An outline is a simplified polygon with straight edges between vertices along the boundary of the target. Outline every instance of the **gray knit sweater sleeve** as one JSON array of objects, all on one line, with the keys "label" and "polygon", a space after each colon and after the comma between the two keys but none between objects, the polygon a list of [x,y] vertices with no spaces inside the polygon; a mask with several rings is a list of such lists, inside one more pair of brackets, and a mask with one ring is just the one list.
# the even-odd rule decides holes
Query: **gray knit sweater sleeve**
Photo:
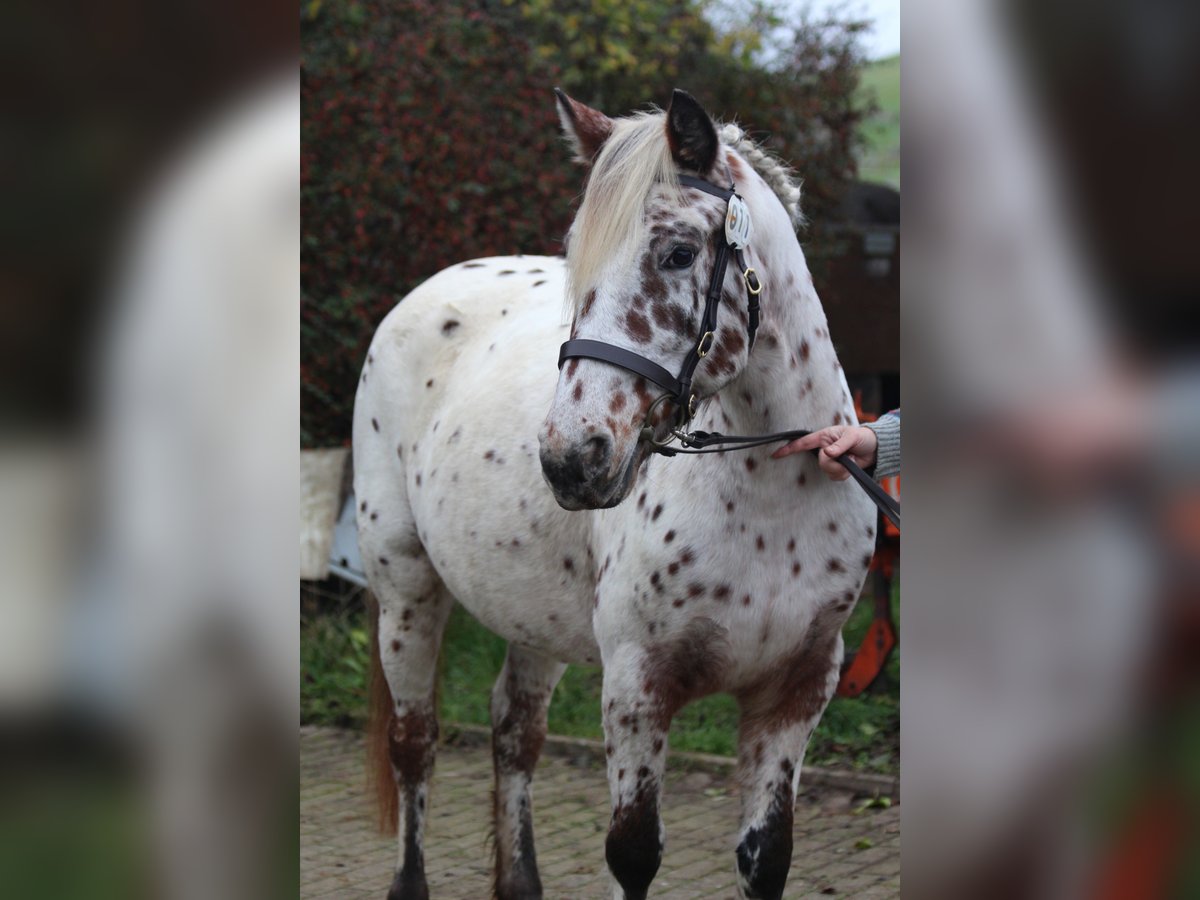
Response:
[{"label": "gray knit sweater sleeve", "polygon": [[873,475],[876,480],[898,474],[900,470],[900,441],[901,419],[900,411],[896,410],[881,416],[878,420],[864,424],[876,433],[878,444],[876,464]]}]

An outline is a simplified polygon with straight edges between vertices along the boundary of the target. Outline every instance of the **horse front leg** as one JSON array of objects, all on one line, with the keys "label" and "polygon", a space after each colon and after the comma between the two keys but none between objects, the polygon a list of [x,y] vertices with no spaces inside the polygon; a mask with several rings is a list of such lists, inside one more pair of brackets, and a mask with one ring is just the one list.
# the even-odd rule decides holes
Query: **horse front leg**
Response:
[{"label": "horse front leg", "polygon": [[613,900],[644,900],[661,863],[665,837],[660,815],[660,800],[666,757],[666,744],[670,718],[663,716],[661,702],[647,688],[639,664],[633,659],[606,661],[603,685],[603,721],[606,740],[607,773],[613,810],[606,842],[606,860],[615,882]]},{"label": "horse front leg", "polygon": [[741,788],[741,826],[736,854],[739,894],[747,900],[779,900],[782,896],[792,860],[794,807],[803,756],[809,739],[821,715],[836,690],[843,650],[841,634],[837,632],[831,637],[804,649],[775,676],[738,696],[741,707],[738,771]]},{"label": "horse front leg", "polygon": [[567,666],[533,651],[510,644],[504,666],[495,684],[491,699],[492,743],[495,780],[494,800],[495,842],[494,895],[498,900],[540,900],[542,893],[534,846],[530,783],[546,737],[548,707],[552,693]]}]

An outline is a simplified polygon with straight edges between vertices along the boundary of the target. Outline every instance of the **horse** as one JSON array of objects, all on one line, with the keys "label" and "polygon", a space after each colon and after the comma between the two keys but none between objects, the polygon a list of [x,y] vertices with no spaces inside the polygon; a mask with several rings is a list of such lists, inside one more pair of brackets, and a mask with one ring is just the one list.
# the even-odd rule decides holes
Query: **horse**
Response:
[{"label": "horse", "polygon": [[[856,422],[853,403],[796,233],[800,191],[789,169],[732,125],[717,125],[691,95],[676,90],[667,108],[613,119],[557,91],[562,132],[587,172],[582,202],[565,240],[565,258],[521,255],[467,261],[443,270],[415,289],[384,318],[370,345],[356,394],[353,428],[354,481],[362,556],[377,605],[378,723],[373,750],[385,814],[398,829],[399,859],[388,900],[427,898],[422,840],[438,733],[434,685],[443,630],[455,601],[509,645],[491,696],[494,840],[493,895],[501,900],[542,897],[532,829],[531,782],[544,741],[550,696],[568,664],[602,666],[602,712],[612,812],[604,849],[616,899],[645,899],[663,856],[665,836],[659,812],[671,719],[686,703],[716,692],[730,693],[740,705],[737,759],[742,815],[734,859],[739,892],[746,898],[781,898],[790,865],[794,805],[806,743],[837,685],[843,650],[841,631],[861,588],[875,543],[875,508],[853,484],[825,479],[807,454],[772,462],[769,447],[666,460],[655,453],[689,418],[699,426],[762,430]],[[733,205],[731,184],[754,228],[728,272],[725,220]],[[694,370],[686,399],[656,391],[653,361]],[[556,348],[567,337],[625,352],[577,353],[556,361]],[[721,321],[704,335],[710,293]]]}]

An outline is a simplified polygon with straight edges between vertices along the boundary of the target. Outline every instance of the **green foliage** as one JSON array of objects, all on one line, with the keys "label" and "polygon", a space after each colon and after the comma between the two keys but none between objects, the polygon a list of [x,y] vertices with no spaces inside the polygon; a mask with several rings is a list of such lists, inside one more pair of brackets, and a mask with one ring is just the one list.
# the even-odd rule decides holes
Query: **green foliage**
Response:
[{"label": "green foliage", "polygon": [[18,751],[0,776],[5,812],[0,821],[0,879],[7,897],[85,897],[97,900],[119,900],[145,893],[144,877],[150,863],[146,850],[150,838],[141,807],[137,781],[124,769],[103,758],[84,757],[93,748],[76,746],[74,757],[50,751],[34,765]]},{"label": "green foliage", "polygon": [[[795,165],[805,179],[805,208],[813,223],[827,222],[854,167],[862,107],[856,97],[861,23],[821,19],[782,29],[771,1],[726,3],[722,16],[705,16],[715,5],[706,0],[532,0],[492,3],[420,0],[304,0],[301,5],[302,59],[302,350],[302,443],[310,447],[348,441],[354,390],[369,339],[382,316],[413,286],[454,262],[487,254],[558,253],[582,179],[560,139],[551,88],[559,84],[580,100],[617,116],[654,101],[665,105],[674,86],[690,90],[717,119],[736,118],[757,138]],[[805,236],[809,245],[823,240],[816,229]]]},{"label": "green foliage", "polygon": [[368,709],[367,687],[369,683],[370,648],[365,611],[354,609],[301,616],[301,697],[302,721],[306,723],[359,727],[364,725]]},{"label": "green foliage", "polygon": [[701,4],[687,0],[524,0],[505,0],[519,9],[523,21],[532,31],[538,57],[559,67],[562,88],[592,106],[617,115],[656,101],[662,104],[675,86],[685,86],[690,74],[707,60],[715,39],[714,31],[701,14]]},{"label": "green foliage", "polygon": [[900,58],[899,55],[871,62],[864,70],[859,91],[862,106],[873,109],[861,126],[863,137],[859,168],[861,176],[866,180],[900,186]]}]

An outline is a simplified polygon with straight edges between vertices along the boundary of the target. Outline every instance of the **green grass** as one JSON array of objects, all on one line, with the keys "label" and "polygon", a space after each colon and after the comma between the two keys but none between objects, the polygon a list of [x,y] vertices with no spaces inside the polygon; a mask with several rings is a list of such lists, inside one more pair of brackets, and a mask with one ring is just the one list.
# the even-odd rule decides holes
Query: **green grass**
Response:
[{"label": "green grass", "polygon": [[[361,727],[367,711],[365,688],[369,658],[365,614],[358,607],[340,611],[301,616],[302,688],[302,722]],[[883,690],[854,699],[834,698],[813,737],[807,759],[812,764],[895,774],[899,763],[899,650],[888,663]],[[505,642],[482,627],[459,607],[455,609],[449,622],[441,660],[441,721],[481,725],[489,724],[488,706],[491,688],[504,660]],[[699,700],[682,710],[674,721],[669,742],[674,749],[728,755],[736,753],[737,706],[731,697],[720,695]],[[554,734],[602,739],[600,700],[601,674],[598,668],[571,666],[558,685],[549,712],[549,731]],[[848,648],[856,647],[872,617],[871,603],[863,602],[856,608],[844,632]],[[893,610],[898,622],[899,588],[892,595]]]},{"label": "green grass", "polygon": [[144,875],[149,871],[145,850],[149,836],[136,783],[124,770],[86,757],[86,744],[74,758],[51,749],[43,760],[32,764],[19,754],[0,778],[0,793],[6,798],[0,821],[0,882],[6,897],[85,897],[97,900],[118,900],[145,893]]},{"label": "green grass", "polygon": [[859,161],[859,175],[863,180],[887,183],[899,189],[900,183],[900,56],[896,55],[869,63],[864,69],[858,95],[865,101],[872,99],[879,109],[861,126],[866,145]]}]

